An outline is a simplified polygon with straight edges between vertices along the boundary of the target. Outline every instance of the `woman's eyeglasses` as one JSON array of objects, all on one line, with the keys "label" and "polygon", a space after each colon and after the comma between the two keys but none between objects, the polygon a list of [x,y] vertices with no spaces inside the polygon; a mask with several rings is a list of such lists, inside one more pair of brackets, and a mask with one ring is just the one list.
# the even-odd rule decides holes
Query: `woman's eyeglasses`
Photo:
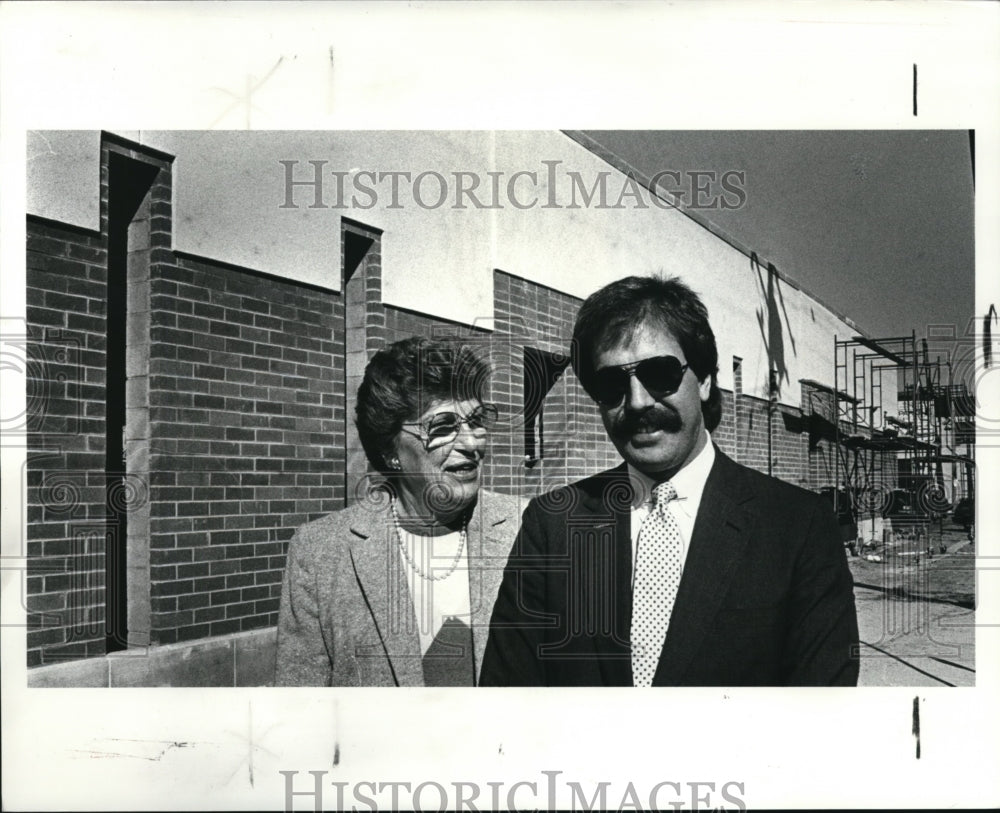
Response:
[{"label": "woman's eyeglasses", "polygon": [[403,422],[402,427],[413,426],[420,428],[420,433],[403,428],[402,430],[424,441],[425,451],[451,442],[457,438],[464,423],[473,432],[484,433],[492,428],[498,420],[499,414],[497,407],[491,404],[483,404],[465,416],[454,412],[439,412],[422,422]]},{"label": "woman's eyeglasses", "polygon": [[594,373],[590,388],[590,394],[600,405],[606,408],[617,407],[630,389],[630,378],[634,375],[653,398],[658,399],[671,395],[679,389],[688,365],[672,355],[665,355],[645,359],[629,364],[602,368]]}]

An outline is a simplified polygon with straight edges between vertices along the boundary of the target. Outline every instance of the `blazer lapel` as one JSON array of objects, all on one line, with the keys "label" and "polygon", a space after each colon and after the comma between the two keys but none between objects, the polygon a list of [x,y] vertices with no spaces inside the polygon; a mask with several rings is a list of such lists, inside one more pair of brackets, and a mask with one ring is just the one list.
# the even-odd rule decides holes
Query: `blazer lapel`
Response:
[{"label": "blazer lapel", "polygon": [[492,610],[513,541],[513,535],[516,530],[516,518],[507,516],[486,492],[480,492],[479,503],[469,527],[467,541],[469,548],[469,581],[472,630],[474,646],[473,656],[477,685],[487,640]]},{"label": "blazer lapel", "polygon": [[733,579],[740,556],[746,544],[748,522],[743,504],[752,498],[752,494],[743,488],[738,468],[717,449],[715,462],[706,482],[667,634],[653,685],[677,685],[716,615]]},{"label": "blazer lapel", "polygon": [[397,685],[404,686],[423,686],[423,673],[417,621],[405,573],[387,512],[366,511],[352,526],[351,555],[358,581],[376,626]]},{"label": "blazer lapel", "polygon": [[576,588],[596,592],[587,598],[588,605],[604,611],[600,614],[610,622],[610,629],[599,629],[592,639],[603,684],[610,686],[628,686],[632,685],[630,642],[630,630],[632,606],[632,558],[630,526],[632,491],[625,463],[599,477],[599,488],[584,494],[574,520],[581,519],[581,531],[597,534],[597,555],[584,556],[582,540],[577,544],[573,564],[577,571],[570,579],[576,581]]}]

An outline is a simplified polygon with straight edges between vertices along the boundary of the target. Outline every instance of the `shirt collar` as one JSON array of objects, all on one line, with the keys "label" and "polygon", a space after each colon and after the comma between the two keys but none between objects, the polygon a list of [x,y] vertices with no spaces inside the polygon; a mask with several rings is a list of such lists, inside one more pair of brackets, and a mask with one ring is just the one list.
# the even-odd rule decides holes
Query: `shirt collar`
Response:
[{"label": "shirt collar", "polygon": [[[715,450],[710,437],[706,430],[705,434],[706,442],[703,448],[694,459],[677,472],[671,480],[679,499],[700,498],[715,460]],[[631,464],[627,464],[628,475],[634,494],[632,507],[636,508],[651,501],[653,488],[657,485],[657,481],[635,468]]]}]

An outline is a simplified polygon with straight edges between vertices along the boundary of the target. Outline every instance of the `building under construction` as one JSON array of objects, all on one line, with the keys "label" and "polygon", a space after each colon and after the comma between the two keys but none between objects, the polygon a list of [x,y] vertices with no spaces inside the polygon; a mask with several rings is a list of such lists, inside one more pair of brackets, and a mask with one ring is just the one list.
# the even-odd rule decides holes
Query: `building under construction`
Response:
[{"label": "building under construction", "polygon": [[857,525],[860,545],[886,545],[889,551],[909,542],[916,556],[922,551],[934,553],[934,524],[955,510],[955,519],[966,526],[971,536],[974,499],[974,456],[975,434],[973,398],[965,382],[953,381],[952,359],[930,358],[927,340],[914,335],[877,339],[855,335],[848,339],[835,339],[834,381],[836,418],[833,422],[838,489],[834,496],[841,517],[849,505]]}]

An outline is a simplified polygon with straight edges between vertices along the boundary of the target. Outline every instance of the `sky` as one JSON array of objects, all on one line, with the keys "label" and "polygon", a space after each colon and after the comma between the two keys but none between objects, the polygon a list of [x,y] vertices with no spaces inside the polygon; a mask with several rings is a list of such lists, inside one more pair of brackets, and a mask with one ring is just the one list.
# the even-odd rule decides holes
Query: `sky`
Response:
[{"label": "sky", "polygon": [[846,315],[872,337],[925,336],[928,325],[955,324],[961,337],[974,313],[974,249],[973,182],[968,131],[639,131],[586,131],[590,137],[649,177],[662,170],[745,171],[746,202],[741,208],[702,210],[700,214],[798,283],[824,303]]}]

